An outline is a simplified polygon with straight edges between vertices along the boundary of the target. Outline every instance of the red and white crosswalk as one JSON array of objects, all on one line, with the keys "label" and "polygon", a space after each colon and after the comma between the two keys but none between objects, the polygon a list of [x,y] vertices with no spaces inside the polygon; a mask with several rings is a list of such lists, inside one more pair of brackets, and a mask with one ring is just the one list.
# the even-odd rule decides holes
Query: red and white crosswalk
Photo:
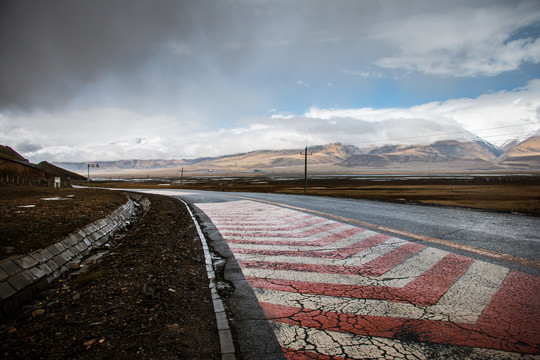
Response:
[{"label": "red and white crosswalk", "polygon": [[296,359],[431,358],[433,354],[467,355],[462,358],[532,358],[540,353],[540,278],[496,265],[408,241],[366,229],[281,207],[248,200],[195,204],[210,218],[227,242],[272,326],[287,358]]}]

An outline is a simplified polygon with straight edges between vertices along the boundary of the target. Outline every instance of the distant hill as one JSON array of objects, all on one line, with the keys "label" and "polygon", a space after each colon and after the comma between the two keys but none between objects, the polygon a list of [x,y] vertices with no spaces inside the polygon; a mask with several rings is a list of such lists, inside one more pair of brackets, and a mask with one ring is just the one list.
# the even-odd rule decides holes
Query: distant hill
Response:
[{"label": "distant hill", "polygon": [[[262,150],[238,154],[212,158],[208,158],[198,161],[192,161],[192,164],[212,168],[231,168],[239,170],[279,168],[303,165],[305,160],[301,154],[306,149],[294,149],[290,150]],[[328,145],[308,147],[309,164],[335,164],[343,161],[352,155],[362,152],[356,147],[351,145],[332,144]]]},{"label": "distant hill", "polygon": [[[92,169],[93,172],[98,172],[104,170],[109,171],[141,169],[154,169],[173,168],[184,165],[189,164],[189,161],[185,160],[166,160],[162,159],[150,160],[140,160],[136,159],[134,160],[102,161],[91,162],[99,165],[99,169]],[[88,162],[54,162],[57,166],[77,172],[82,173],[87,171]]]},{"label": "distant hill", "polygon": [[496,159],[496,163],[501,166],[513,168],[527,168],[540,169],[540,136],[535,136],[529,138],[522,142],[512,147],[499,157]]},{"label": "distant hill", "polygon": [[468,168],[476,163],[478,167],[483,169],[492,167],[491,162],[495,160],[501,153],[499,149],[492,145],[483,141],[467,142],[463,143],[455,140],[448,140],[446,141],[440,141],[427,145],[393,145],[378,147],[365,154],[355,155],[344,161],[341,165],[348,167],[353,167],[364,166],[378,168],[386,168],[396,164],[422,163],[426,164],[441,163],[453,163],[458,161],[468,163]]},{"label": "distant hill", "polygon": [[[423,145],[389,145],[362,149],[352,145],[344,145],[340,143],[308,147],[308,163],[312,170],[321,173],[351,173],[365,171],[420,172],[493,171],[510,169],[517,170],[539,169],[540,142],[537,137],[509,148],[506,152],[481,139],[463,142],[452,140],[439,141]],[[100,169],[91,169],[91,174],[106,176],[113,175],[126,176],[178,176],[182,168],[186,172],[197,173],[214,172],[218,173],[233,172],[252,172],[256,170],[264,172],[303,172],[304,158],[304,148],[282,150],[262,150],[216,157],[207,157],[185,160],[127,160],[99,162]],[[61,167],[86,175],[87,163],[55,163]]]}]

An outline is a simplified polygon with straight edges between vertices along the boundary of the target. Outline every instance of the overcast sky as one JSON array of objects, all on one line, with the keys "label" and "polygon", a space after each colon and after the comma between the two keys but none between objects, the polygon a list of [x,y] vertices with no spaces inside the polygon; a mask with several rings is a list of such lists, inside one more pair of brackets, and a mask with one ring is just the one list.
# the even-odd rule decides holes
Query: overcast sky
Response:
[{"label": "overcast sky", "polygon": [[32,161],[86,161],[214,156],[263,149],[285,149],[339,142],[363,146],[391,143],[421,143],[449,137],[465,139],[478,135],[498,145],[516,137],[521,138],[540,130],[540,0],[479,1],[433,0],[406,1],[316,0],[223,0],[163,1],[135,0],[49,1],[7,0],[0,2],[0,144],[10,146]]}]

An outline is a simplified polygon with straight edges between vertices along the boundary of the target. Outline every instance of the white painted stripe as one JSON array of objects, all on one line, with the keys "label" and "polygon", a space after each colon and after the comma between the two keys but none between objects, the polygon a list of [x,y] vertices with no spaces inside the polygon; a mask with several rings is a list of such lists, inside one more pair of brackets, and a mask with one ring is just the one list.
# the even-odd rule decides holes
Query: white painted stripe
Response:
[{"label": "white painted stripe", "polygon": [[273,279],[299,281],[316,283],[337,284],[348,285],[371,286],[403,287],[415,279],[414,277],[394,278],[379,279],[375,277],[353,275],[333,274],[325,274],[302,271],[276,270],[266,269],[246,268],[242,268],[242,271],[246,277],[253,277],[267,279]]},{"label": "white painted stripe", "polygon": [[[404,240],[396,238],[391,238],[380,244],[364,250],[345,259],[340,259],[292,256],[279,256],[255,254],[249,254],[235,253],[235,258],[239,260],[267,262],[272,263],[282,263],[303,264],[318,265],[341,266],[359,266],[375,259],[408,242]],[[336,246],[329,246],[323,248],[335,250]],[[353,239],[354,243],[360,241],[357,239]],[[334,245],[335,243],[328,245]]]},{"label": "white painted stripe", "polygon": [[288,224],[291,220],[300,219],[310,218],[311,216],[306,214],[299,213],[295,214],[291,214],[278,216],[270,214],[265,217],[260,218],[256,217],[238,216],[240,217],[220,217],[211,214],[207,214],[212,220],[216,227],[224,226],[239,225],[252,225],[250,226],[259,225],[263,226],[266,225],[272,226],[275,225],[281,225]]},{"label": "white painted stripe", "polygon": [[[323,355],[344,357],[358,359],[425,359],[432,358],[434,353],[446,358],[463,358],[463,347],[450,345],[434,344],[419,342],[404,341],[379,337],[354,335],[349,333],[330,331],[323,331],[312,328],[306,328],[274,321],[270,321],[271,325],[278,341],[283,348],[296,349],[301,349],[305,351],[312,351]],[[511,359],[533,360],[536,356],[479,348],[468,347],[467,359],[491,359],[496,360]]]},{"label": "white painted stripe", "polygon": [[449,253],[441,250],[430,248],[426,248],[379,277],[374,277],[355,275],[333,274],[326,274],[303,271],[275,270],[268,269],[242,268],[244,275],[250,277],[264,278],[321,283],[352,285],[373,286],[403,287],[423,274]]},{"label": "white painted stripe", "polygon": [[396,266],[381,276],[381,278],[390,279],[404,279],[409,278],[413,279],[418,277],[438,263],[438,262],[449,253],[445,251],[428,247],[415,254],[411,257]]},{"label": "white painted stripe", "polygon": [[316,221],[321,221],[324,219],[317,217],[315,217],[299,213],[295,216],[288,217],[280,222],[276,220],[263,222],[259,221],[255,221],[248,223],[244,221],[230,221],[230,220],[219,222],[214,223],[217,228],[221,230],[235,230],[240,229],[248,231],[252,231],[252,229],[258,229],[263,227],[268,228],[264,231],[269,231],[285,227],[297,226],[304,223],[308,223]]},{"label": "white painted stripe", "polygon": [[[231,240],[229,239],[250,241],[260,243],[258,244],[242,244],[241,246],[251,245],[257,247],[269,241],[279,241],[306,242],[311,242],[319,240],[328,236],[338,234],[342,232],[353,228],[354,227],[346,224],[341,224],[340,226],[327,230],[318,232],[312,235],[300,237],[296,234],[297,237],[292,237],[296,235],[291,231],[291,237],[288,236],[283,232],[276,234],[281,236],[249,236],[249,234],[244,235],[239,232],[233,236],[221,233],[226,240]],[[237,247],[237,244],[231,244],[231,246]],[[278,249],[276,246],[268,249]],[[313,250],[313,247],[308,248]]]},{"label": "white painted stripe", "polygon": [[[367,238],[374,235],[372,234],[374,233],[362,232],[336,241],[322,246],[298,245],[266,245],[263,240],[258,244],[252,244],[230,243],[229,246],[233,252],[237,249],[261,250],[293,251],[312,251],[329,252],[340,249],[346,246],[354,244]],[[304,243],[311,242],[315,242],[325,236],[317,237],[311,236],[304,238],[296,239],[280,238],[282,239],[270,238],[261,238],[267,241],[283,241]],[[249,239],[241,239],[245,241]]]},{"label": "white painted stripe", "polygon": [[285,209],[274,209],[276,210],[260,212],[244,211],[224,212],[220,210],[215,212],[211,211],[207,213],[214,215],[220,219],[228,219],[233,220],[242,219],[261,220],[266,221],[270,220],[269,217],[276,218],[282,218],[299,214],[304,214],[297,211],[293,211]]},{"label": "white painted stripe", "polygon": [[229,237],[233,237],[237,238],[240,236],[243,238],[248,238],[253,237],[258,239],[258,234],[275,234],[274,238],[278,236],[285,237],[293,237],[297,236],[302,233],[309,231],[316,231],[322,228],[332,225],[337,225],[337,227],[331,230],[339,229],[352,228],[352,226],[335,222],[331,220],[327,220],[314,224],[309,224],[301,228],[296,229],[292,230],[278,231],[270,229],[268,230],[244,231],[246,230],[232,231],[228,230],[220,231],[224,236]]},{"label": "white painted stripe", "polygon": [[451,311],[451,305],[443,307],[435,305],[433,306],[422,306],[409,303],[405,303],[374,299],[365,299],[320,295],[306,294],[289,292],[260,288],[254,288],[255,294],[260,302],[270,303],[281,306],[296,307],[332,312],[361,315],[402,318],[409,319],[424,319],[474,324],[480,316],[487,304],[483,304],[483,298],[475,299],[471,299],[470,303],[470,308],[466,309],[466,316],[458,310],[454,312]]},{"label": "white painted stripe", "polygon": [[426,318],[437,320],[441,320],[454,319],[450,321],[469,323],[475,323],[489,303],[509,272],[508,268],[481,261],[475,261],[463,275],[450,288],[435,305],[430,308]]},{"label": "white painted stripe", "polygon": [[270,303],[281,306],[293,307],[307,309],[350,314],[359,315],[394,317],[409,319],[421,319],[425,313],[423,307],[405,303],[385,301],[385,300],[350,298],[345,296],[341,297],[321,295],[304,294],[259,288],[254,288],[255,294],[260,302]]},{"label": "white painted stripe", "polygon": [[242,204],[238,202],[234,202],[219,203],[219,206],[211,206],[214,204],[204,203],[194,204],[199,207],[205,211],[216,213],[225,214],[230,214],[235,215],[239,213],[248,213],[257,214],[267,212],[298,212],[298,210],[288,208],[265,204],[257,203],[252,202],[251,204]]}]

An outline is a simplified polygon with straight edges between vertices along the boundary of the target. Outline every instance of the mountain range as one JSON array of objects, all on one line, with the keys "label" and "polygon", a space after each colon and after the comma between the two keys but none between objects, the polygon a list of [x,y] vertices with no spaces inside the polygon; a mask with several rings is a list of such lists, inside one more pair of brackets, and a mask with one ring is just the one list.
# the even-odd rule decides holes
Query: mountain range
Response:
[{"label": "mountain range", "polygon": [[[540,135],[502,148],[497,147],[481,139],[465,142],[453,140],[438,141],[430,144],[416,145],[389,145],[367,148],[360,148],[352,145],[334,144],[308,147],[308,164],[312,172],[325,173],[392,172],[463,172],[486,171],[540,171]],[[90,170],[94,176],[178,176],[181,172],[192,173],[236,173],[240,172],[293,173],[302,172],[305,160],[304,149],[289,149],[287,150],[261,150],[244,153],[214,157],[205,157],[194,159],[168,160],[128,160],[99,162],[99,168]],[[58,162],[57,166],[82,174],[86,174],[88,163]]]}]

